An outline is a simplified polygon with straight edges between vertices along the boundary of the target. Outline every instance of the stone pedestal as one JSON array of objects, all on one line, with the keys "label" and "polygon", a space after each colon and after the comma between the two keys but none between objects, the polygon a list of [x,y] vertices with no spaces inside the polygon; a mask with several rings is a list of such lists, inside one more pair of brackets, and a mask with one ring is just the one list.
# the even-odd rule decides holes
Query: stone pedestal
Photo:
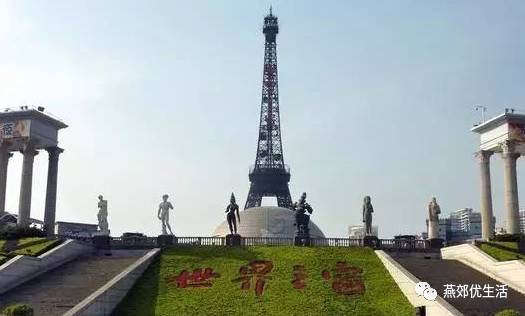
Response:
[{"label": "stone pedestal", "polygon": [[294,245],[297,246],[310,246],[310,236],[306,234],[296,234],[295,238],[294,239]]},{"label": "stone pedestal", "polygon": [[241,236],[238,234],[230,234],[226,235],[226,246],[241,246]]},{"label": "stone pedestal", "polygon": [[439,249],[443,247],[444,245],[444,240],[439,238],[430,238],[432,239],[428,239],[429,247],[433,249]]},{"label": "stone pedestal", "polygon": [[380,242],[378,238],[379,237],[368,235],[370,236],[365,236],[363,239],[363,244],[365,247],[378,248],[380,247]]},{"label": "stone pedestal", "polygon": [[93,245],[94,243],[95,248],[102,250],[110,250],[111,248],[111,237],[107,235],[96,235],[92,237]]},{"label": "stone pedestal", "polygon": [[426,316],[426,306],[417,306],[419,307],[415,307],[415,316]]},{"label": "stone pedestal", "polygon": [[177,242],[177,238],[173,235],[159,235],[157,238],[157,246],[161,248],[166,247],[172,246],[176,244]]},{"label": "stone pedestal", "polygon": [[520,241],[516,242],[518,243],[518,251],[523,254],[525,254],[525,237],[522,237]]}]

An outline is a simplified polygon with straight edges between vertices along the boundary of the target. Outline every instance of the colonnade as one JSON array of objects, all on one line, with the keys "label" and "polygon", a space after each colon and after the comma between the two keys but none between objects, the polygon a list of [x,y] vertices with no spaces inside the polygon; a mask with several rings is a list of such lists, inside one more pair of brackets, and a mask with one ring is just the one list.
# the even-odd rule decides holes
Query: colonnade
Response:
[{"label": "colonnade", "polygon": [[[504,199],[506,223],[506,229],[508,234],[516,234],[520,232],[519,221],[519,207],[518,196],[517,175],[516,162],[520,155],[515,149],[515,143],[509,139],[500,144],[501,152],[500,154],[503,161],[504,171]],[[480,150],[476,154],[480,168],[480,206],[482,225],[482,238],[486,240],[492,238],[494,234],[493,223],[493,211],[491,185],[490,170],[490,158],[495,151]]]},{"label": "colonnade", "polygon": [[[30,223],[31,208],[32,186],[34,158],[39,152],[33,143],[27,141],[24,145],[21,151],[23,157],[19,204],[17,223],[19,227],[28,227]],[[58,164],[59,156],[64,150],[55,146],[53,147],[44,148],[48,153],[49,158],[45,206],[44,219],[44,229],[48,235],[54,234],[56,207]],[[8,164],[10,159],[13,155],[8,149],[8,143],[5,143],[0,146],[0,214],[5,213],[5,204]]]}]

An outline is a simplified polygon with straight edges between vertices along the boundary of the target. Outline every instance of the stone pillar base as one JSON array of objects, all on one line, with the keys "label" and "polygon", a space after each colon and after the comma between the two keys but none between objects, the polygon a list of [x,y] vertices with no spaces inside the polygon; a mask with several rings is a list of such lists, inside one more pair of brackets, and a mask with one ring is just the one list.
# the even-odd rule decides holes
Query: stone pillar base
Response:
[{"label": "stone pillar base", "polygon": [[518,251],[523,254],[525,254],[525,238],[523,235],[520,240],[520,241],[516,242],[518,243]]},{"label": "stone pillar base", "polygon": [[294,239],[294,245],[297,246],[309,246],[311,245],[310,240],[310,236],[305,234],[296,234],[295,238]]},{"label": "stone pillar base", "polygon": [[238,234],[230,234],[226,235],[226,246],[241,246],[241,236]]},{"label": "stone pillar base", "polygon": [[439,249],[443,247],[444,245],[444,240],[439,238],[431,238],[433,239],[428,239],[428,243],[430,248],[433,249]]},{"label": "stone pillar base", "polygon": [[95,247],[95,248],[103,250],[110,250],[111,248],[111,240],[110,236],[104,235],[97,235],[92,237],[92,241]]},{"label": "stone pillar base", "polygon": [[415,316],[426,316],[426,306],[417,306],[419,307],[415,307]]},{"label": "stone pillar base", "polygon": [[159,235],[157,238],[157,246],[162,248],[165,247],[173,246],[173,245],[177,244],[177,238],[173,235]]},{"label": "stone pillar base", "polygon": [[378,237],[376,236],[370,235],[363,237],[363,245],[366,247],[370,247],[375,249],[380,247],[380,243]]}]

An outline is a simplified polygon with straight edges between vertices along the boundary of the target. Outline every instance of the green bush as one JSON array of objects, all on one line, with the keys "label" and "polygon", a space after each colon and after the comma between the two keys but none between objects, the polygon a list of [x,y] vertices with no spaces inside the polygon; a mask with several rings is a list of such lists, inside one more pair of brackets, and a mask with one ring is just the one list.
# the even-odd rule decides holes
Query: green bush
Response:
[{"label": "green bush", "polygon": [[33,316],[34,314],[33,308],[31,306],[24,304],[14,304],[8,306],[3,310],[2,315],[11,316]]},{"label": "green bush", "polygon": [[492,241],[511,242],[518,242],[522,239],[525,239],[524,235],[522,234],[503,234],[499,235],[495,235],[491,240]]},{"label": "green bush", "polygon": [[35,227],[14,227],[12,228],[8,228],[7,230],[0,232],[0,239],[18,239],[28,237],[45,237],[45,235],[44,231]]},{"label": "green bush", "polygon": [[506,310],[499,311],[499,312],[494,315],[496,316],[520,316],[521,314],[517,311],[510,309],[504,309]]}]

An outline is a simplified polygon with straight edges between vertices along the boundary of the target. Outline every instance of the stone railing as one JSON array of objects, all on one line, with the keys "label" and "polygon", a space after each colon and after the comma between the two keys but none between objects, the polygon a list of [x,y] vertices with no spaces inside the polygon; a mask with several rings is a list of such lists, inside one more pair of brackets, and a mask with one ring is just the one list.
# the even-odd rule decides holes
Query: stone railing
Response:
[{"label": "stone railing", "polygon": [[[426,252],[439,251],[439,249],[430,247],[429,241],[424,240],[377,239],[372,248],[391,251]],[[110,237],[110,247],[116,249],[150,249],[161,246],[157,237],[151,237],[143,236],[135,237]],[[173,244],[168,247],[189,246],[227,246],[226,237],[188,237],[184,236],[182,237],[174,237]],[[363,239],[355,238],[310,238],[310,246],[321,247],[361,247],[366,246]],[[294,238],[280,237],[241,237],[241,246],[290,246],[294,245]],[[92,242],[91,238],[79,237],[77,240],[88,243]],[[69,236],[62,238],[73,238]]]}]

